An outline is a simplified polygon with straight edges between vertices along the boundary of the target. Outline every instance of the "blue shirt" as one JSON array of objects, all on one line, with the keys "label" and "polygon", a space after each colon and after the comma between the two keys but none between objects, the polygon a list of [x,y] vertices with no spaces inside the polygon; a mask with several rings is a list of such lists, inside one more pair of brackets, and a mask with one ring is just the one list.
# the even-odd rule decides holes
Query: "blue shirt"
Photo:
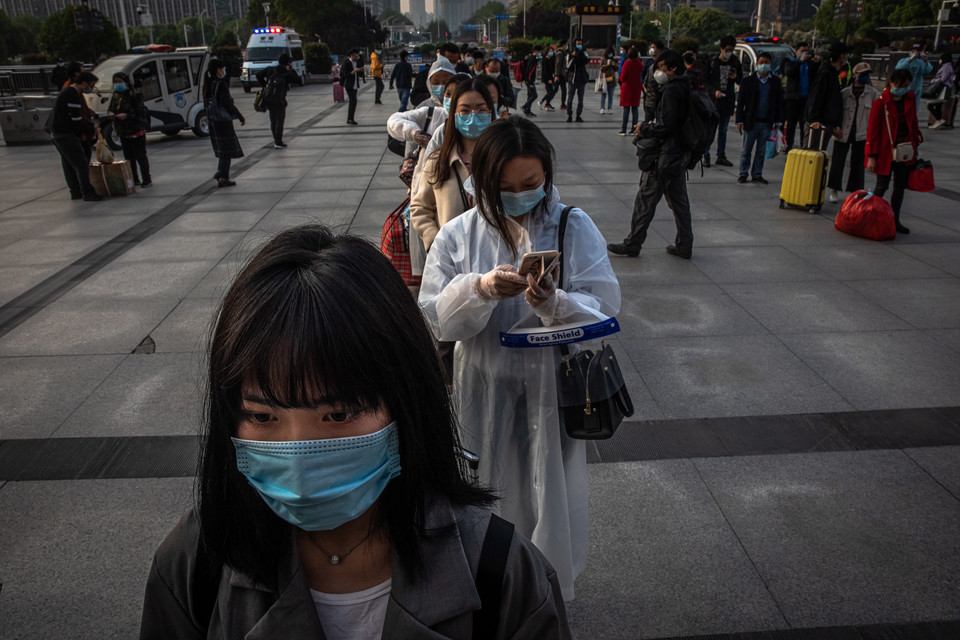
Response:
[{"label": "blue shirt", "polygon": [[770,85],[769,81],[771,76],[768,74],[766,78],[760,77],[758,73],[759,86],[758,97],[758,102],[756,118],[759,121],[769,122],[770,90]]},{"label": "blue shirt", "polygon": [[809,63],[806,61],[801,62],[799,67],[800,71],[800,82],[799,93],[800,97],[808,97],[810,83],[809,72]]}]

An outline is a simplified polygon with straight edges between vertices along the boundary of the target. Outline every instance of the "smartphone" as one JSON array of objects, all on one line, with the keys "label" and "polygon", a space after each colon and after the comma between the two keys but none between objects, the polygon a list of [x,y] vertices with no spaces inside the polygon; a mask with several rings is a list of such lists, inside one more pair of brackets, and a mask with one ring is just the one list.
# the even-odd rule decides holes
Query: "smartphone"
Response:
[{"label": "smartphone", "polygon": [[558,250],[550,250],[546,251],[531,252],[524,254],[517,272],[523,276],[531,274],[537,279],[538,283],[542,281],[543,277],[553,269],[559,262],[561,254]]}]

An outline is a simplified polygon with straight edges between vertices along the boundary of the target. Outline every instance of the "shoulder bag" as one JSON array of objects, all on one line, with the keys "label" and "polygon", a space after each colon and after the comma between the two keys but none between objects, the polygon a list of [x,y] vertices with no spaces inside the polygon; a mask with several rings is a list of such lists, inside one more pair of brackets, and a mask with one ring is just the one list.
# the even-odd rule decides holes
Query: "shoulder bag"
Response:
[{"label": "shoulder bag", "polygon": [[[557,371],[558,402],[560,419],[568,436],[575,439],[607,439],[613,436],[623,419],[633,415],[634,408],[628,392],[616,357],[611,346],[602,341],[601,351],[582,350],[572,355],[567,345],[560,345],[561,356]],[[565,260],[563,252],[565,229],[569,213],[573,207],[566,207],[562,213],[559,227],[560,275],[557,287],[563,289],[563,267]]]},{"label": "shoulder bag", "polygon": [[[404,157],[400,165],[399,178],[408,188],[412,186],[413,175],[422,153],[422,149],[419,145],[410,155]],[[427,133],[431,124],[435,107],[431,106],[428,111],[424,126],[420,133],[425,134]],[[389,141],[394,139],[388,135]],[[388,148],[390,143],[388,140]]]},{"label": "shoulder bag", "polygon": [[892,151],[892,162],[906,163],[915,160],[915,150],[912,142],[908,141],[900,144],[896,144],[889,121],[889,113],[884,107],[884,117],[890,140]]}]

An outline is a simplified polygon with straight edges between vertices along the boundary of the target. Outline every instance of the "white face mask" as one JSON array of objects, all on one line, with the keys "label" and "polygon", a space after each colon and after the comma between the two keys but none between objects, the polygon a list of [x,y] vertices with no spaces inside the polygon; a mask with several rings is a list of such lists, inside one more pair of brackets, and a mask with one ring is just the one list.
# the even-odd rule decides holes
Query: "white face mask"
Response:
[{"label": "white face mask", "polygon": [[669,80],[669,77],[666,72],[659,69],[655,71],[654,76],[655,81],[659,84],[662,85],[666,84]]},{"label": "white face mask", "polygon": [[720,54],[723,60],[729,60],[732,55],[732,52],[725,51],[721,51],[721,53]]},{"label": "white face mask", "polygon": [[649,57],[654,57],[656,54],[656,50],[652,47],[650,47],[647,52]]}]

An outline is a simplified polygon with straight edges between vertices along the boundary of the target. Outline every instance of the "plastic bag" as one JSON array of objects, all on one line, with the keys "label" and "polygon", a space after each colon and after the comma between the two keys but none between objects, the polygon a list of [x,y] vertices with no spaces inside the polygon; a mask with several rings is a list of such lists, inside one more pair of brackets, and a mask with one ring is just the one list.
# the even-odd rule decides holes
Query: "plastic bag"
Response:
[{"label": "plastic bag", "polygon": [[891,205],[882,198],[864,190],[860,190],[853,193],[846,198],[835,220],[835,228],[849,234],[880,241],[894,239],[896,235],[895,218]]},{"label": "plastic bag", "polygon": [[765,146],[764,158],[769,159],[775,158],[778,154],[777,145],[777,131],[773,130],[771,133],[770,138],[766,141]]},{"label": "plastic bag", "polygon": [[929,192],[935,190],[934,172],[932,163],[919,158],[909,174],[907,188],[909,190],[921,192]]},{"label": "plastic bag", "polygon": [[776,147],[778,153],[783,154],[787,153],[788,149],[785,132],[781,130],[778,130],[773,133],[775,133],[777,142]]},{"label": "plastic bag", "polygon": [[97,136],[97,140],[95,144],[95,154],[97,161],[103,164],[112,164],[114,161],[114,156],[113,152],[110,148],[100,132],[98,131]]}]

